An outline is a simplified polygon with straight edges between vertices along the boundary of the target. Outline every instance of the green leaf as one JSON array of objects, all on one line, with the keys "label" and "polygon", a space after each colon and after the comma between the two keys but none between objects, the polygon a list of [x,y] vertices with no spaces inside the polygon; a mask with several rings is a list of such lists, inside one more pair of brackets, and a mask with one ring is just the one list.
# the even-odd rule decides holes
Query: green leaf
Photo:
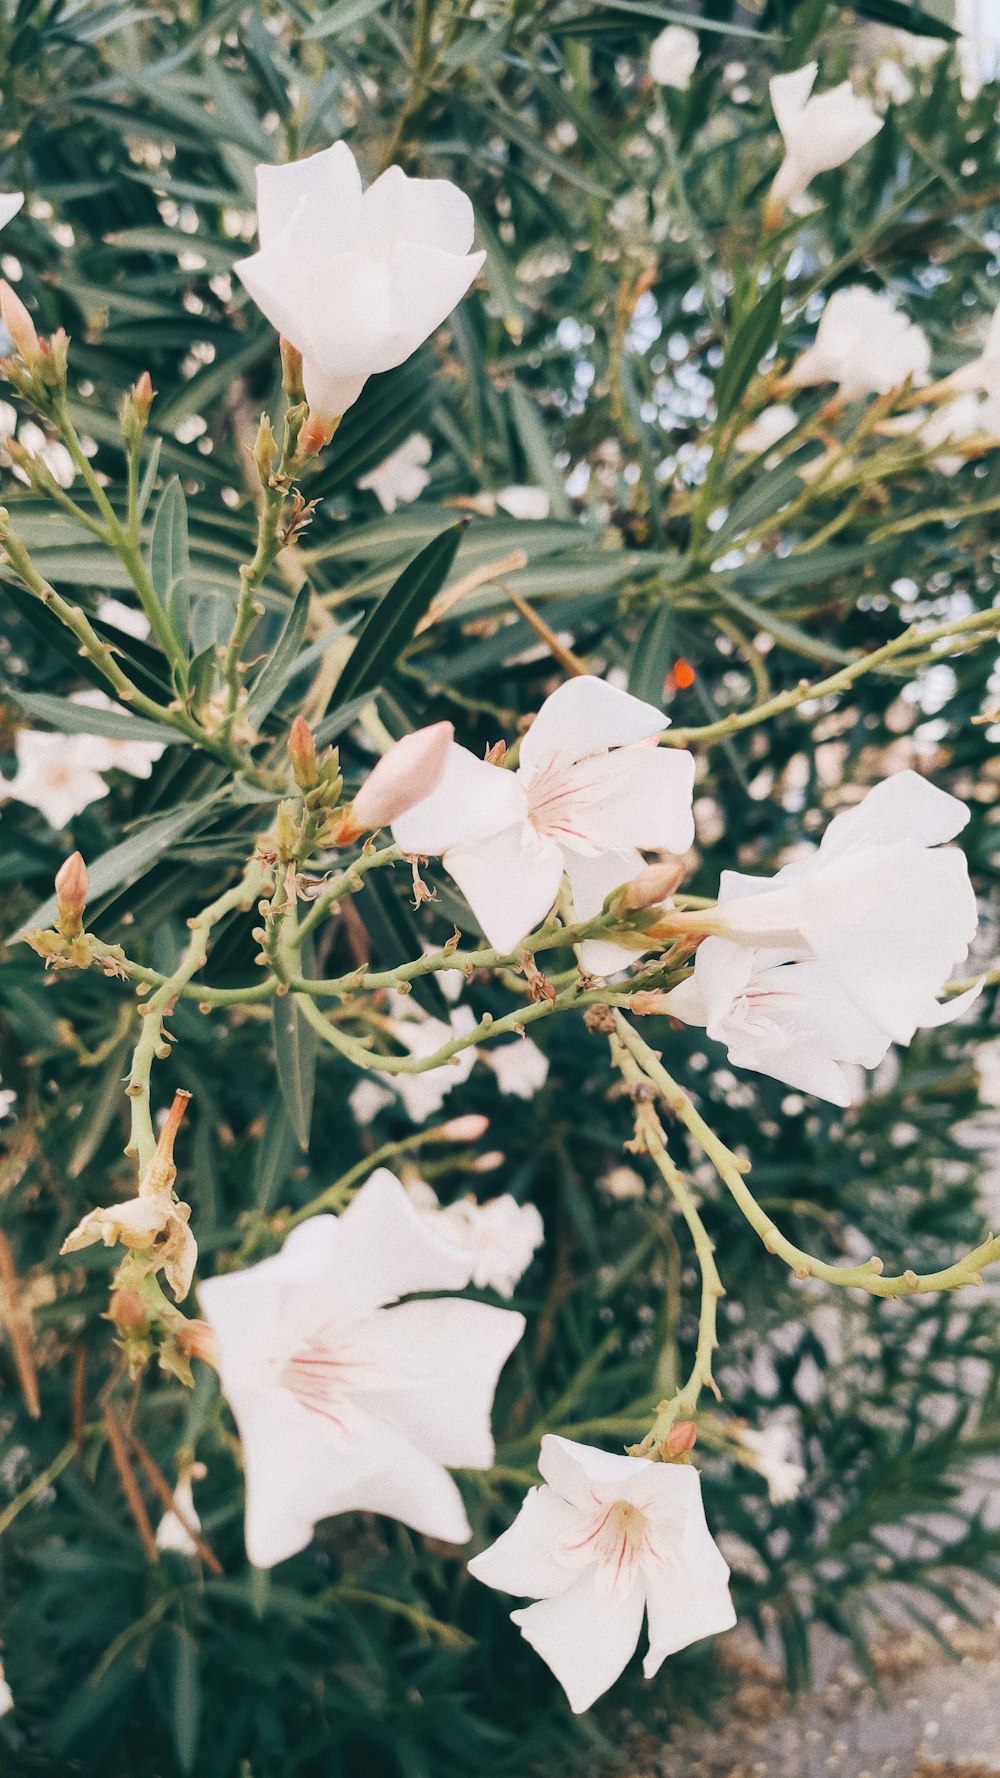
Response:
[{"label": "green leaf", "polygon": [[281,1089],[280,1084],[264,1122],[263,1134],[255,1147],[253,1171],[250,1183],[250,1197],[258,1210],[265,1213],[271,1208],[293,1165],[298,1152],[296,1137]]},{"label": "green leaf", "polygon": [[140,522],[143,520],[152,495],[158,471],[163,442],[161,437],[152,437],[150,445],[149,453],[138,494],[137,505],[137,515]]},{"label": "green leaf", "polygon": [[26,712],[63,733],[93,735],[122,740],[170,745],[184,742],[185,738],[175,729],[130,714],[123,710],[96,708],[43,694],[30,694],[17,689],[13,695]]},{"label": "green leaf", "polygon": [[842,10],[917,35],[934,37],[952,42],[958,40],[960,33],[954,26],[933,12],[903,0],[840,0]]},{"label": "green leaf", "polygon": [[760,361],[774,342],[780,321],[784,286],[784,280],[778,277],[744,317],[730,342],[715,386],[715,398],[719,422],[725,422],[736,408]]},{"label": "green leaf", "polygon": [[452,565],[464,527],[454,523],[441,531],[404,570],[369,616],[336,687],[337,704],[343,704],[363,692],[373,691],[382,683],[413,636],[417,624],[445,582]]},{"label": "green leaf", "polygon": [[334,35],[364,21],[386,4],[386,0],[336,0],[335,4],[322,13],[301,35],[308,39],[322,38]]},{"label": "green leaf", "polygon": [[178,476],[172,476],[165,486],[154,517],[149,547],[149,574],[173,633],[178,639],[180,649],[179,660],[185,660],[190,624],[190,564],[186,499]]},{"label": "green leaf", "polygon": [[572,508],[566,493],[562,476],[554,462],[551,444],[537,405],[517,383],[513,383],[509,391],[509,400],[512,418],[524,453],[530,479],[543,487],[550,497],[551,510],[554,517],[566,519],[572,515]]},{"label": "green leaf", "polygon": [[185,1627],[178,1628],[172,1691],[172,1725],[178,1761],[182,1772],[186,1774],[192,1770],[198,1747],[201,1695],[198,1646],[190,1632]]},{"label": "green leaf", "polygon": [[665,601],[651,612],[635,643],[629,666],[628,689],[632,695],[658,707],[662,704],[665,678],[676,649],[673,642],[674,612]]},{"label": "green leaf", "polygon": [[315,1086],[317,1040],[314,1032],[302,1013],[296,996],[287,995],[275,1000],[272,1012],[272,1026],[279,1084],[284,1104],[297,1141],[303,1150],[308,1148]]},{"label": "green leaf", "polygon": [[311,595],[309,584],[304,582],[297,595],[276,643],[252,685],[245,709],[246,716],[260,719],[268,712],[282,692],[289,671],[298,656],[308,617]]}]

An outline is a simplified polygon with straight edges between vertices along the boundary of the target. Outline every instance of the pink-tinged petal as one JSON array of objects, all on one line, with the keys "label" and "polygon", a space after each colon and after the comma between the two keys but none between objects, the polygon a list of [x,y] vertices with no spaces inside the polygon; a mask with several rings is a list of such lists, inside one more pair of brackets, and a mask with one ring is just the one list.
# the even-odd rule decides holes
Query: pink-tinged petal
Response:
[{"label": "pink-tinged petal", "polygon": [[910,770],[903,770],[876,784],[858,805],[842,812],[829,824],[819,850],[823,860],[861,846],[883,846],[898,841],[908,841],[916,845],[931,847],[953,840],[969,821],[971,811],[960,800],[941,790],[924,777]]},{"label": "pink-tinged petal", "polygon": [[359,1404],[392,1423],[420,1450],[451,1468],[489,1468],[495,1458],[490,1415],[500,1372],[525,1328],[522,1314],[484,1304],[451,1299],[407,1303],[376,1316],[358,1333],[353,1347],[374,1357],[379,1380],[373,1392],[360,1387],[355,1395]]},{"label": "pink-tinged petal", "polygon": [[372,830],[388,825],[425,798],[441,779],[454,741],[454,727],[450,721],[440,721],[405,734],[389,748],[364,781],[353,803],[353,819],[359,828]]},{"label": "pink-tinged petal", "polygon": [[784,138],[793,129],[811,93],[818,71],[818,63],[812,62],[798,70],[775,76],[769,81],[769,92],[776,121]]},{"label": "pink-tinged petal", "polygon": [[560,1560],[556,1552],[578,1540],[584,1523],[578,1509],[561,1498],[550,1487],[544,1486],[528,1492],[514,1522],[492,1545],[469,1561],[469,1573],[483,1584],[514,1595],[542,1599],[552,1597],[566,1591],[578,1577],[579,1569]]},{"label": "pink-tinged petal", "polygon": [[613,1454],[552,1434],[545,1434],[542,1438],[538,1463],[539,1472],[556,1493],[574,1505],[588,1511],[593,1507],[595,1487],[606,1493],[607,1489],[619,1490],[622,1498],[629,1497],[629,1489],[639,1470],[647,1467],[645,1461],[618,1454]]},{"label": "pink-tinged petal", "polygon": [[520,770],[530,775],[544,768],[554,757],[576,760],[604,750],[649,740],[668,726],[668,719],[656,708],[612,686],[594,675],[569,679],[545,701],[520,745]]},{"label": "pink-tinged petal", "polygon": [[971,987],[943,1002],[935,1002],[926,1009],[919,1022],[919,1028],[925,1029],[939,1027],[957,1020],[978,1000],[985,986],[986,976],[981,976]]},{"label": "pink-tinged petal", "polygon": [[591,769],[600,781],[601,793],[583,809],[582,825],[587,838],[605,850],[632,848],[685,854],[695,841],[692,805],[695,768],[694,756],[683,750],[639,746],[623,747],[593,763]]},{"label": "pink-tinged petal", "polygon": [[361,217],[362,181],[353,153],[342,140],[327,149],[294,162],[277,165],[260,164],[256,169],[258,233],[261,245],[267,247],[281,235],[297,211],[297,243],[304,252],[312,253],[321,241],[325,254],[348,250]]},{"label": "pink-tinged petal", "polygon": [[538,837],[523,820],[488,839],[481,840],[473,846],[450,848],[445,855],[444,864],[462,891],[489,944],[499,952],[509,953],[542,922],[551,909],[563,877],[563,858],[557,846]]},{"label": "pink-tinged petal", "polygon": [[24,194],[19,192],[0,194],[0,229],[5,227],[21,209],[24,203]]},{"label": "pink-tinged petal", "polygon": [[512,1613],[512,1621],[552,1671],[566,1693],[574,1714],[585,1711],[617,1681],[635,1650],[641,1631],[645,1601],[642,1585],[598,1594],[588,1575],[565,1592]]},{"label": "pink-tinged petal", "polygon": [[393,838],[406,855],[437,856],[454,847],[466,847],[496,835],[527,816],[525,792],[514,773],[481,760],[456,743],[450,751],[436,789],[392,823]]},{"label": "pink-tinged petal", "polygon": [[390,367],[401,363],[435,332],[465,295],[485,262],[485,251],[461,257],[418,242],[402,241],[393,245],[386,263],[390,274],[393,318],[393,348]]},{"label": "pink-tinged petal", "polygon": [[356,245],[364,251],[375,253],[389,251],[396,242],[420,243],[450,255],[467,255],[471,250],[474,233],[474,213],[469,197],[450,181],[410,178],[397,166],[390,166],[363,195]]}]

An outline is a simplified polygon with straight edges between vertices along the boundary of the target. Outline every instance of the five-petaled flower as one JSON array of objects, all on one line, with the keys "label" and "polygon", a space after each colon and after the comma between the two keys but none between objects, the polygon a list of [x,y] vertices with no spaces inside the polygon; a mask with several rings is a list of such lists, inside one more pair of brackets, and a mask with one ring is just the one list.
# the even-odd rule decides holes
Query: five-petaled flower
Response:
[{"label": "five-petaled flower", "polygon": [[[694,841],[692,802],[694,760],[690,753],[655,746],[668,721],[658,710],[590,675],[568,681],[547,699],[521,743],[519,768],[515,773],[481,759],[454,743],[437,789],[392,825],[393,837],[409,856],[439,856],[467,899],[491,945],[503,953],[513,950],[549,912],[566,872],[578,920],[589,920],[599,914],[608,895],[643,870],[642,849],[684,854]],[[596,974],[612,973],[634,959],[637,951],[598,939],[583,945],[583,967]]]},{"label": "five-petaled flower", "polygon": [[471,1574],[489,1586],[538,1601],[513,1613],[511,1618],[564,1687],[574,1712],[584,1711],[617,1680],[636,1647],[646,1613],[650,1646],[642,1664],[645,1677],[652,1678],[667,1657],[701,1638],[732,1628],[736,1618],[728,1590],[729,1569],[706,1525],[698,1471],[689,1465],[613,1455],[551,1434],[542,1438],[539,1466],[545,1485],[529,1492],[513,1525],[469,1564]]},{"label": "five-petaled flower", "polygon": [[930,362],[930,345],[922,329],[897,310],[890,298],[859,285],[835,290],[821,316],[814,343],[799,355],[788,373],[788,383],[799,388],[831,382],[838,384],[839,398],[850,402],[868,393],[885,394],[911,380],[916,384],[926,383]]},{"label": "five-petaled flower", "polygon": [[259,251],[234,266],[251,297],[276,328],[302,354],[304,390],[312,421],[327,435],[360,394],[368,376],[399,366],[438,328],[467,291],[486,258],[483,252],[471,253],[475,222],[470,199],[448,180],[412,179],[393,165],[364,192],[355,158],[344,141],[326,150],[286,165],[260,165],[257,170]]},{"label": "five-petaled flower", "polygon": [[812,95],[818,67],[813,61],[801,69],[771,78],[769,89],[774,112],[784,143],[785,155],[771,188],[765,212],[765,221],[774,227],[788,204],[803,194],[815,176],[843,165],[883,127],[883,121],[868,100],[855,94],[849,80],[819,95]]},{"label": "five-petaled flower", "polygon": [[217,1337],[220,1377],[242,1437],[246,1475],[246,1547],[253,1564],[269,1568],[306,1547],[320,1518],[356,1509],[384,1513],[429,1536],[460,1544],[472,1535],[461,1496],[447,1467],[486,1469],[494,1462],[489,1413],[499,1373],[524,1328],[521,1314],[452,1297],[399,1303],[403,1295],[465,1288],[473,1271],[475,1257],[429,1232],[394,1176],[380,1168],[339,1217],[319,1215],[292,1231],[280,1253],[248,1269],[212,1278],[198,1288],[202,1308]]},{"label": "five-petaled flower", "polygon": [[[701,947],[693,979],[707,1013],[747,1064],[790,1081],[790,1068],[810,1071],[810,1089],[844,1104],[835,1064],[854,1060],[870,1067],[879,1031],[884,1054],[890,1040],[908,1045],[918,1027],[942,1023],[958,1015],[978,992],[978,985],[942,1007],[937,1000],[953,969],[965,959],[977,928],[977,908],[964,853],[948,844],[970,819],[966,805],[908,769],[876,785],[859,805],[835,817],[813,856],[787,864],[772,880],[723,872],[718,907],[710,918],[715,933],[760,953],[755,968],[739,970],[735,956]],[[695,997],[675,989],[669,998],[680,1017],[690,1017]],[[734,1002],[743,996],[743,1011],[720,1015],[727,991]],[[800,1056],[792,1061],[797,1026]]]}]

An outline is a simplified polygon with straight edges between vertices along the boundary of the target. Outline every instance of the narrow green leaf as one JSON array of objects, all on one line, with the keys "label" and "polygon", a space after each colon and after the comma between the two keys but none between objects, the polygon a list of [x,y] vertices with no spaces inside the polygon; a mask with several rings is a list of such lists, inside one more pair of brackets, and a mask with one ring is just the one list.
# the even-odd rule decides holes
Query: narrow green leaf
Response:
[{"label": "narrow green leaf", "polygon": [[72,734],[87,734],[122,740],[170,745],[183,742],[186,738],[171,727],[131,715],[124,710],[96,708],[44,694],[29,694],[18,689],[13,695],[26,712],[62,732]]},{"label": "narrow green leaf", "polygon": [[551,444],[537,407],[528,395],[517,383],[513,383],[509,391],[509,399],[511,414],[532,480],[542,486],[549,495],[552,515],[564,519],[571,516],[572,508],[565,491],[562,477],[554,462]]},{"label": "narrow green leaf", "polygon": [[190,565],[186,501],[179,477],[173,475],[165,486],[154,517],[149,547],[149,574],[171,628],[179,640],[181,661],[185,658],[190,626]]},{"label": "narrow green leaf", "polygon": [[404,570],[369,616],[336,687],[337,704],[342,704],[363,692],[373,691],[384,680],[413,636],[417,624],[444,583],[453,563],[463,529],[461,523],[445,527]]},{"label": "narrow green leaf", "polygon": [[273,1007],[272,1024],[279,1084],[283,1100],[293,1131],[302,1150],[308,1148],[315,1085],[317,1040],[315,1034],[300,1010],[297,996],[287,995],[276,1000]]},{"label": "narrow green leaf", "polygon": [[665,678],[675,650],[673,644],[674,613],[665,601],[651,612],[636,641],[629,666],[628,689],[632,695],[656,706],[662,705]]},{"label": "narrow green leaf", "polygon": [[144,517],[153,492],[159,465],[163,442],[160,437],[152,437],[149,454],[139,490],[137,503],[138,517],[141,523]]},{"label": "narrow green leaf", "polygon": [[182,1773],[188,1774],[193,1767],[198,1745],[201,1697],[198,1646],[188,1629],[180,1628],[177,1633],[177,1639],[172,1696],[172,1725],[178,1760]]},{"label": "narrow green leaf", "polygon": [[308,616],[311,594],[309,583],[304,583],[297,595],[276,643],[252,685],[246,706],[246,715],[258,718],[267,713],[283,688],[286,673],[298,656]]},{"label": "narrow green leaf", "polygon": [[386,0],[338,0],[335,4],[322,13],[302,34],[307,39],[323,38],[334,35],[364,21],[386,4]]},{"label": "narrow green leaf", "polygon": [[736,408],[761,359],[774,342],[781,316],[784,282],[780,277],[767,290],[743,319],[730,342],[716,383],[715,398],[719,421],[724,422]]},{"label": "narrow green leaf", "polygon": [[255,1147],[253,1171],[250,1186],[250,1196],[257,1209],[263,1212],[270,1210],[295,1160],[298,1150],[296,1138],[280,1087],[278,1088],[265,1121],[263,1134]]}]

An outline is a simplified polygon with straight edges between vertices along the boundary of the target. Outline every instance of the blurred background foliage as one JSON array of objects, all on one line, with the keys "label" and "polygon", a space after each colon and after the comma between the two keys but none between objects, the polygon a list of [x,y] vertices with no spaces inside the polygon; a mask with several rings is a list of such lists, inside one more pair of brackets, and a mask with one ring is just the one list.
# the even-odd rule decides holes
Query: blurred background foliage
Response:
[{"label": "blurred background foliage", "polygon": [[[254,236],[253,166],[348,139],[369,179],[391,161],[469,190],[489,258],[479,287],[417,358],[369,385],[303,488],[322,501],[301,553],[313,637],[374,608],[409,559],[467,504],[517,483],[547,491],[547,521],[474,512],[447,584],[483,576],[398,659],[378,698],[389,732],[447,715],[474,749],[514,732],[562,674],[510,597],[514,592],[590,665],[660,701],[683,728],[707,724],[891,640],[912,619],[988,608],[996,595],[1000,454],[944,474],[906,465],[787,510],[805,486],[792,467],[719,452],[719,422],[766,405],[761,357],[785,363],[811,339],[824,297],[844,282],[890,290],[930,336],[940,376],[970,356],[995,305],[1000,235],[996,85],[963,91],[947,18],[895,1],[770,0],[757,11],[709,0],[698,18],[702,61],[689,91],[656,93],[646,71],[651,37],[689,15],[646,0],[343,0],[332,5],[5,3],[0,28],[0,185],[30,194],[0,243],[0,261],[45,328],[72,334],[72,411],[112,492],[123,474],[115,405],[142,369],[153,375],[161,480],[176,472],[187,492],[196,629],[208,641],[230,627],[238,564],[252,551],[254,512],[246,459],[261,408],[279,409],[276,340],[230,273]],[[665,1733],[672,1708],[725,1686],[721,1643],[700,1644],[645,1687],[634,1674],[582,1722],[507,1621],[508,1602],[466,1580],[463,1557],[382,1520],[329,1520],[307,1552],[268,1576],[246,1568],[233,1426],[204,1369],[192,1395],[160,1374],[143,1378],[133,1425],[166,1477],[193,1448],[208,1468],[195,1499],[223,1574],[169,1554],[149,1565],[101,1432],[99,1396],[113,1365],[103,1250],[57,1262],[59,1240],[85,1208],[126,1190],[124,1074],[136,1024],[131,994],[101,977],[49,979],[22,945],[0,960],[0,1072],[7,1092],[0,1204],[38,1345],[41,1417],[24,1408],[9,1342],[0,1349],[0,1640],[18,1711],[0,1721],[0,1764],[13,1773],[142,1778],[435,1778],[611,1769],[625,1719]],[[709,1518],[732,1559],[739,1614],[780,1642],[792,1680],[808,1680],[808,1626],[820,1620],[848,1639],[860,1664],[885,1609],[931,1623],[1000,1578],[1000,1536],[978,1498],[980,1467],[1000,1450],[995,1296],[862,1303],[794,1283],[734,1212],[711,1173],[695,1172],[730,1294],[722,1308],[721,1407],[704,1416],[701,1445]],[[547,1086],[514,1116],[482,1066],[448,1106],[489,1114],[503,1167],[479,1178],[470,1152],[435,1146],[420,1164],[441,1195],[508,1190],[542,1208],[548,1241],[514,1298],[530,1321],[497,1400],[498,1470],[462,1482],[479,1540],[509,1521],[546,1428],[620,1445],[641,1432],[692,1332],[696,1281],[650,1174],[637,1196],[620,1173],[629,1109],[611,1089],[605,1042],[573,1020],[534,1028],[551,1064]],[[988,994],[971,1024],[923,1036],[846,1115],[757,1077],[737,1080],[699,1033],[646,1024],[727,1144],[752,1154],[758,1194],[795,1240],[828,1256],[881,1253],[888,1269],[937,1267],[982,1237],[994,1131],[975,1065],[993,1014]],[[911,762],[973,805],[966,844],[995,950],[997,768],[992,647],[914,672],[912,662],[699,750],[700,861],[686,888],[712,896],[722,867],[768,865],[840,807],[843,791]],[[270,1014],[250,1007],[208,1018],[187,1002],[172,1020],[176,1049],[153,1079],[160,1105],[178,1085],[196,1094],[179,1157],[205,1267],[279,1207],[303,1203],[376,1146],[412,1133],[400,1105],[359,1130],[347,1103],[356,1076],[332,1054],[319,1059],[307,1151],[279,1086]],[[114,773],[109,796],[71,824],[91,865],[126,840],[125,862],[106,868],[93,927],[157,969],[177,961],[188,917],[231,879],[263,817],[220,767],[173,745],[145,783]],[[813,186],[820,208],[762,251],[772,273],[787,259],[784,308],[759,325],[760,205],[780,156],[766,79],[819,53],[826,85],[900,51],[889,26],[944,39],[869,149]],[[382,872],[323,935],[315,968],[401,960],[470,918],[448,887],[415,918],[406,881]],[[8,580],[3,587],[4,770],[17,729],[87,682],[73,645]],[[119,562],[7,473],[5,496],[43,574],[89,609],[126,588]],[[70,845],[25,804],[6,803],[0,852],[7,934],[32,916]],[[809,1479],[796,1501],[774,1508],[760,1476],[717,1451],[726,1418],[762,1425],[777,1413],[798,1428]],[[269,719],[275,751],[305,702],[356,783],[368,758],[316,664],[286,685]],[[418,429],[432,441],[429,486],[417,503],[387,515],[357,481]],[[251,981],[250,921],[234,918],[218,935],[209,980]],[[260,652],[272,647],[290,600],[287,563],[270,577]],[[142,683],[164,683],[152,646],[110,631]],[[516,1005],[506,984],[475,982],[466,995],[479,1014]]]}]

